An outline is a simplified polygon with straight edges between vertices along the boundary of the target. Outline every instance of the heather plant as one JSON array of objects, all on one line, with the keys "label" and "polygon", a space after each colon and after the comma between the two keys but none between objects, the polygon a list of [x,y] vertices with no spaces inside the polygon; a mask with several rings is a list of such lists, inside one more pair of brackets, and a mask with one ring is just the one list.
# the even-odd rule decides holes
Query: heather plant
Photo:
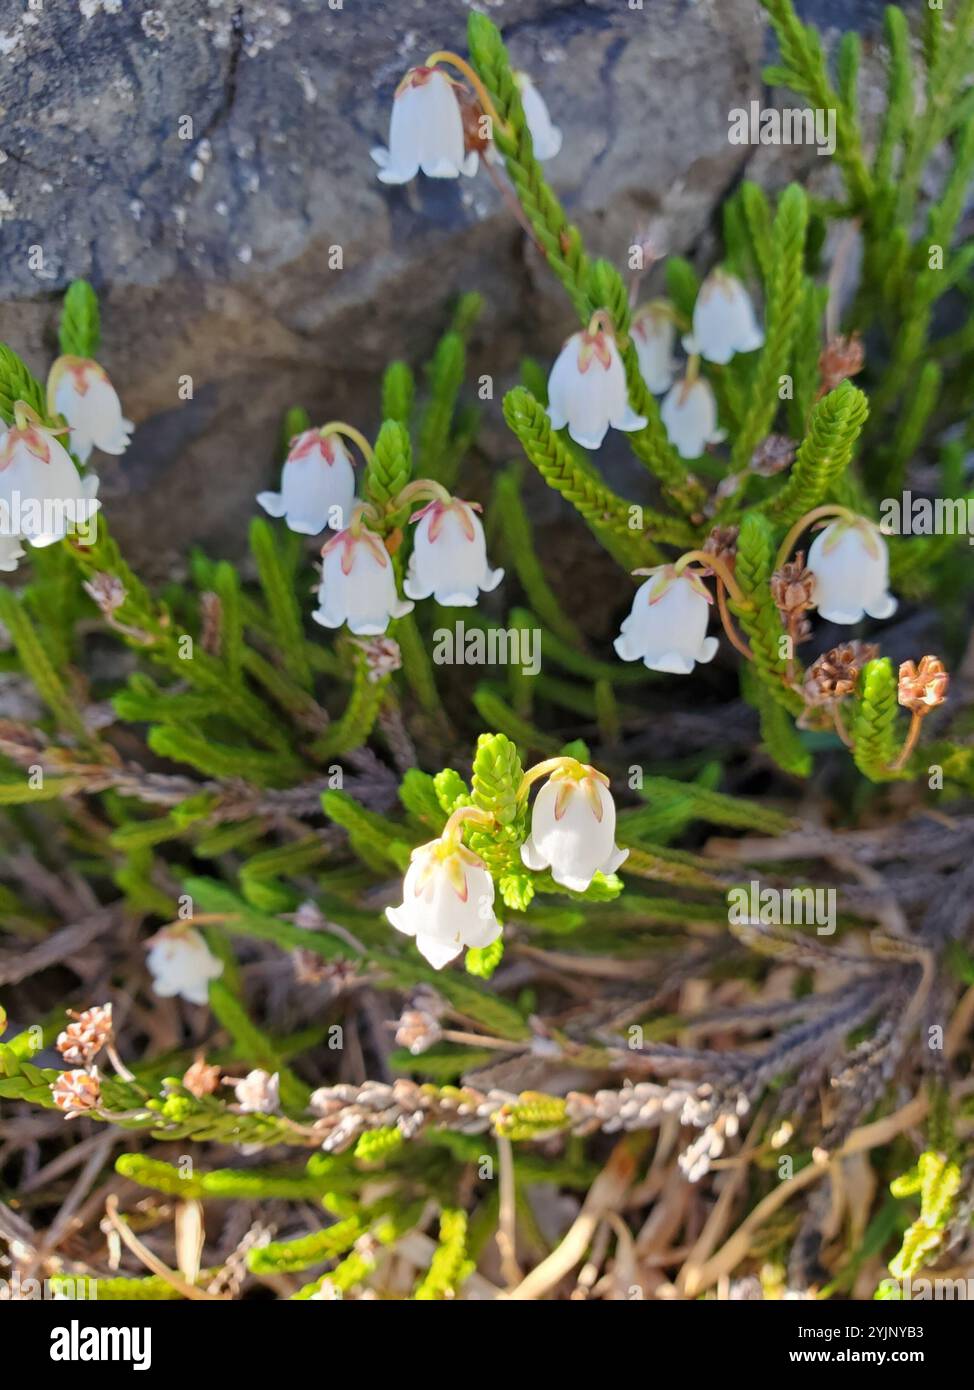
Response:
[{"label": "heather plant", "polygon": [[[312,420],[298,403],[282,423],[278,486],[257,497],[244,562],[192,553],[187,575],[154,592],[128,566],[97,496],[97,452],[124,453],[132,427],[98,358],[99,300],[85,280],[70,284],[59,310],[59,351],[43,383],[9,346],[0,347],[0,556],[2,825],[9,852],[0,874],[8,1028],[0,1047],[11,1268],[71,1292],[92,1279],[102,1300],[244,1297],[258,1280],[286,1298],[901,1297],[902,1282],[971,1258],[969,1054],[974,992],[968,569],[974,245],[962,235],[974,168],[974,2],[925,10],[915,44],[901,9],[886,11],[887,103],[874,130],[859,110],[860,39],[848,33],[831,57],[788,0],[763,0],[780,52],[767,81],[835,116],[834,164],[824,192],[739,183],[723,205],[720,260],[696,266],[667,250],[663,225],[593,257],[544,175],[562,140],[532,79],[514,70],[497,26],[472,12],[466,56],[439,51],[402,76],[375,174],[385,184],[490,173],[579,320],[548,369],[529,359],[502,404],[515,461],[484,456],[464,379],[482,300],[462,292],[429,363],[391,362],[376,393],[382,425]],[[613,561],[615,641],[587,631],[564,565],[584,527]],[[653,480],[653,506],[615,492],[598,456],[619,447]],[[533,534],[533,472],[564,499],[558,555]],[[910,489],[956,525],[911,530]],[[13,1137],[26,1114],[45,1150],[39,1173]],[[641,300],[646,276],[666,292]]]}]

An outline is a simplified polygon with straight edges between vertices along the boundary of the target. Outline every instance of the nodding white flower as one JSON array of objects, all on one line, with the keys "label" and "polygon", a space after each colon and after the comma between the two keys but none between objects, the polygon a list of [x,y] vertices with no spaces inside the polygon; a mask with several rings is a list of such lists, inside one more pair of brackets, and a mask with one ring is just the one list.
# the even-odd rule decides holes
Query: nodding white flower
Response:
[{"label": "nodding white flower", "polygon": [[694,379],[684,378],[674,384],[661,404],[661,418],[671,442],[683,458],[691,459],[698,458],[709,444],[715,444],[723,441],[726,432],[718,428],[716,400],[712,388],[703,377]]},{"label": "nodding white flower", "polygon": [[676,364],[673,354],[675,341],[676,327],[670,306],[664,303],[651,303],[638,310],[632,320],[631,334],[638,358],[641,374],[650,393],[659,394],[668,391],[673,382]]},{"label": "nodding white flower", "polygon": [[623,622],[614,646],[619,657],[626,661],[642,659],[647,669],[676,674],[690,674],[698,661],[703,664],[712,661],[718,647],[717,638],[706,635],[711,597],[699,574],[687,571],[677,574],[673,566],[662,566],[648,572],[650,576],[636,592],[630,613]]},{"label": "nodding white flower", "polygon": [[757,321],[750,296],[739,279],[723,270],[715,270],[707,276],[699,290],[694,308],[692,333],[682,340],[687,353],[698,354],[715,364],[727,364],[735,354],[753,351],[764,344],[764,335]]},{"label": "nodding white flower", "polygon": [[559,430],[567,424],[570,437],[577,443],[589,449],[600,448],[609,426],[630,433],[646,426],[646,419],[635,414],[629,404],[624,367],[613,334],[595,315],[588,329],[573,334],[564,345],[552,368],[548,383],[549,406],[548,413],[553,428]]},{"label": "nodding white flower", "polygon": [[596,873],[610,874],[624,862],[629,852],[615,846],[616,809],[605,775],[590,766],[580,764],[575,768],[556,769],[540,790],[533,805],[531,833],[521,847],[521,858],[527,868],[538,871],[549,868],[555,882],[573,891],[584,892]]},{"label": "nodding white flower", "polygon": [[419,600],[433,595],[438,603],[445,606],[475,606],[480,591],[489,592],[498,586],[504,574],[504,569],[492,570],[488,564],[483,526],[476,512],[481,511],[480,505],[455,498],[448,502],[434,500],[411,518],[419,523],[403,589],[408,598]]},{"label": "nodding white flower", "polygon": [[91,360],[70,356],[61,356],[52,365],[48,380],[48,398],[52,411],[62,415],[70,427],[70,449],[85,464],[94,446],[111,455],[121,455],[129,446],[133,423],[123,417],[120,400],[107,374],[99,364]]},{"label": "nodding white flower", "polygon": [[476,151],[466,152],[462,114],[457,94],[458,84],[438,67],[420,66],[408,70],[396,90],[390,124],[389,149],[377,148],[372,150],[372,157],[379,167],[378,179],[387,184],[401,184],[410,181],[420,170],[430,178],[453,178],[462,173],[469,176],[477,172],[478,158]]},{"label": "nodding white flower", "polygon": [[281,472],[281,492],[263,492],[257,495],[257,501],[272,518],[284,517],[289,530],[302,534],[318,535],[328,526],[337,531],[350,522],[354,500],[355,481],[352,459],[338,435],[322,436],[318,429],[310,429],[293,438]]},{"label": "nodding white flower", "polygon": [[822,617],[837,624],[855,624],[866,615],[879,619],[889,618],[897,610],[897,600],[888,592],[888,555],[886,543],[878,527],[864,517],[851,517],[833,521],[822,530],[811,545],[806,563],[814,578],[813,599]]},{"label": "nodding white flower", "polygon": [[353,634],[360,636],[376,636],[385,633],[390,619],[402,617],[412,611],[414,603],[399,598],[391,559],[380,537],[366,528],[349,527],[340,532],[322,547],[323,565],[318,597],[319,605],[311,616],[322,626],[334,629],[346,623]]},{"label": "nodding white flower", "polygon": [[19,536],[37,547],[47,546],[64,537],[70,525],[82,525],[93,517],[100,506],[95,496],[99,480],[92,474],[82,479],[73,461],[53,432],[23,415],[20,422],[8,429],[0,446],[0,531],[9,537]]},{"label": "nodding white flower", "polygon": [[459,954],[464,947],[485,947],[497,939],[502,929],[493,911],[494,884],[482,860],[462,844],[445,837],[414,849],[403,886],[403,903],[399,906],[386,908],[387,919],[397,930],[415,938],[418,950],[435,969],[440,969]]},{"label": "nodding white flower", "polygon": [[153,977],[153,991],[162,997],[180,996],[190,1003],[203,1004],[207,1002],[209,981],[219,977],[223,971],[223,963],[210,952],[203,937],[193,928],[176,926],[161,929],[153,938],[147,958],[148,968]]},{"label": "nodding white flower", "polygon": [[525,118],[532,140],[533,151],[539,162],[554,158],[560,151],[562,144],[562,131],[552,123],[547,106],[539,91],[528,74],[522,71],[516,71],[513,75],[519,89]]}]

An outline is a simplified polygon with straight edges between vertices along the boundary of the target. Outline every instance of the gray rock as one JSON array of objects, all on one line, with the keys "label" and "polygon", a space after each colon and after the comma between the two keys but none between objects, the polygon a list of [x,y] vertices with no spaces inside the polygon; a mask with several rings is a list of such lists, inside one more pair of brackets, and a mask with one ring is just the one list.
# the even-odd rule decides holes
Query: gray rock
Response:
[{"label": "gray rock", "polygon": [[[453,0],[300,0],[158,0],[152,5],[99,0],[30,0],[0,23],[0,219],[5,253],[0,268],[0,333],[42,374],[49,361],[57,295],[73,276],[90,277],[103,298],[103,359],[139,429],[124,460],[98,460],[109,517],[136,563],[162,571],[195,540],[225,555],[238,553],[255,492],[271,482],[281,414],[303,403],[316,419],[344,417],[369,430],[377,424],[379,375],[390,357],[421,361],[443,328],[456,293],[476,287],[488,306],[474,345],[473,370],[493,374],[497,387],[490,430],[504,454],[498,399],[524,351],[548,359],[574,323],[566,299],[517,227],[487,177],[388,189],[377,181],[369,150],[386,139],[391,95],[402,71],[439,46],[464,50],[468,4]],[[593,252],[623,263],[634,232],[652,213],[664,216],[673,250],[712,248],[713,209],[755,152],[727,143],[728,110],[760,95],[767,27],[754,0],[647,0],[640,11],[619,0],[551,4],[541,0],[487,0],[519,63],[539,80],[565,143],[549,174]],[[760,175],[773,184],[817,162],[808,150],[762,152]],[[827,22],[850,23],[849,5],[821,4]],[[874,29],[877,16],[863,5],[855,22]],[[179,381],[193,380],[193,400],[179,399]],[[328,267],[333,247],[342,248],[342,269]]]}]

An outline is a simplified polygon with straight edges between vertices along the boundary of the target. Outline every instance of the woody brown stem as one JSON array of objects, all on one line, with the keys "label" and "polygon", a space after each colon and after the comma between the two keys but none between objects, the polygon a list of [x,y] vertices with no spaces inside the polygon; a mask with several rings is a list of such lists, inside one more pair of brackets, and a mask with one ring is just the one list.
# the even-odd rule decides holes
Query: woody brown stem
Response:
[{"label": "woody brown stem", "polygon": [[833,723],[836,731],[843,743],[850,749],[854,749],[854,742],[845,724],[840,705],[836,702],[831,709]]},{"label": "woody brown stem", "polygon": [[911,721],[906,738],[899,754],[890,766],[889,771],[900,771],[906,764],[913,752],[919,739],[924,715],[918,711],[913,711]]},{"label": "woody brown stem", "polygon": [[718,611],[725,632],[733,647],[749,661],[754,662],[754,656],[750,649],[744,642],[734,627],[727,605],[727,592],[723,580],[718,576],[716,586]]}]

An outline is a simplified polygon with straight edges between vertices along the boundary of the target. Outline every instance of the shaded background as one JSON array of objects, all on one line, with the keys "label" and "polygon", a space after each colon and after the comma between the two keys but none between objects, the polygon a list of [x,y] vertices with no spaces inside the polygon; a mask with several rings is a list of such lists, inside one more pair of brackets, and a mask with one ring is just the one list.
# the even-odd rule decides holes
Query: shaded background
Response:
[{"label": "shaded background", "polygon": [[[52,355],[57,298],[72,277],[89,277],[103,298],[103,359],[138,430],[124,460],[97,458],[112,527],[133,561],[151,575],[171,572],[194,540],[231,557],[241,551],[255,492],[272,483],[282,411],[302,403],[317,421],[340,415],[370,432],[377,422],[380,371],[394,355],[420,363],[446,324],[458,291],[477,288],[488,302],[471,347],[471,372],[496,379],[484,432],[493,458],[509,452],[498,404],[525,351],[547,362],[574,324],[571,307],[486,178],[383,187],[368,152],[387,138],[390,97],[402,72],[439,46],[465,50],[466,0],[323,0],[45,0],[37,11],[6,0],[0,23],[0,332],[42,376]],[[623,264],[636,229],[662,213],[671,249],[707,260],[715,254],[715,207],[744,175],[774,188],[794,176],[814,185],[828,177],[828,162],[809,149],[741,148],[727,141],[728,111],[756,97],[770,104],[760,70],[772,54],[766,20],[755,0],[645,0],[641,11],[622,0],[491,0],[481,7],[501,26],[516,63],[534,74],[564,135],[563,150],[546,170],[591,250]],[[866,119],[880,107],[877,43],[882,5],[861,0],[808,0],[798,8],[826,30],[856,24],[867,43],[862,100]],[[564,505],[539,485],[534,501],[542,526]],[[614,479],[638,497],[647,475],[629,460],[634,476]],[[194,399],[178,399],[179,377],[193,378]],[[328,269],[329,247],[342,247],[343,269]]]}]

